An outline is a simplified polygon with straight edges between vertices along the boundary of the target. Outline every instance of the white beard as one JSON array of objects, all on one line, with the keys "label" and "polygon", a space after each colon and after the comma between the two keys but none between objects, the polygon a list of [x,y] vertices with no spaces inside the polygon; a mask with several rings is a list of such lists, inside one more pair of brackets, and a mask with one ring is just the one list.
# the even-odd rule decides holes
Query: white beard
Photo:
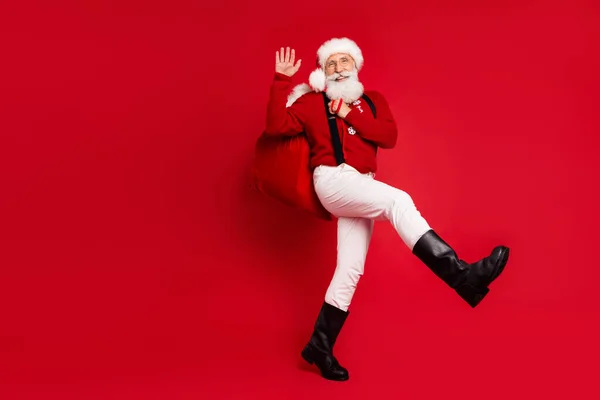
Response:
[{"label": "white beard", "polygon": [[[335,73],[327,77],[326,86],[326,95],[332,100],[342,99],[347,104],[352,103],[357,100],[363,95],[364,89],[363,84],[358,79],[358,72],[354,70],[352,71],[345,71],[341,73]],[[336,79],[341,76],[349,77],[346,80],[337,82]]]}]

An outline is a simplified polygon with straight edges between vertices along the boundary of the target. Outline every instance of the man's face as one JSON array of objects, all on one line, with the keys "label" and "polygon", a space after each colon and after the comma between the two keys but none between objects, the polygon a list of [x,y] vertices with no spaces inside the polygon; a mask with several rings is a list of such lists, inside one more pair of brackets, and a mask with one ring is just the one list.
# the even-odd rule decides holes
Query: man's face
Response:
[{"label": "man's face", "polygon": [[330,56],[327,60],[325,64],[325,70],[327,77],[334,80],[339,82],[347,80],[349,75],[348,72],[352,72],[355,67],[355,63],[353,58],[348,54],[342,53],[338,53]]},{"label": "man's face", "polygon": [[339,53],[329,57],[325,63],[325,73],[327,78],[326,87],[326,94],[331,99],[343,99],[345,103],[350,103],[358,99],[363,93],[364,88],[358,77],[358,72],[353,58],[349,54]]}]

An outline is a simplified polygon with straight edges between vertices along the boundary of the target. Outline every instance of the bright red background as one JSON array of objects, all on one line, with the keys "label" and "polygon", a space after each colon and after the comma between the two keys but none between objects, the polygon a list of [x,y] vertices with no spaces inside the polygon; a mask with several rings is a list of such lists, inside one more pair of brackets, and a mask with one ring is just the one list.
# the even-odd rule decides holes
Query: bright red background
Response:
[{"label": "bright red background", "polygon": [[[4,2],[0,9],[0,100],[0,398],[288,399],[593,398],[599,352],[597,232],[598,132],[599,9],[596,2],[499,1],[351,2],[241,2],[107,0],[79,2]],[[509,266],[478,309],[469,308],[413,257],[388,224],[377,224],[363,279],[336,352],[351,374],[349,383],[326,382],[300,361],[299,352],[307,339],[335,265],[335,225],[307,217],[247,189],[254,142],[262,130],[276,48],[290,44],[305,61],[296,83],[304,82],[313,68],[316,50],[324,40],[345,34],[361,45],[366,61],[361,77],[367,86],[384,92],[398,121],[400,136],[396,150],[381,151],[379,178],[409,192],[426,218],[467,260],[476,260],[500,242],[513,248]]]}]

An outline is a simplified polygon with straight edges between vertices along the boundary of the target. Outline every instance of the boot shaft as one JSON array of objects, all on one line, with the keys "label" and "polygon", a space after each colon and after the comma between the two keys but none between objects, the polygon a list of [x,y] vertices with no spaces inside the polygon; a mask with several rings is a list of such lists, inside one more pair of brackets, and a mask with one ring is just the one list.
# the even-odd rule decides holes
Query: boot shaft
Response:
[{"label": "boot shaft", "polygon": [[464,279],[468,270],[468,265],[459,259],[455,251],[434,231],[430,230],[423,235],[417,242],[413,248],[413,254],[416,256],[436,275],[451,287],[456,288]]},{"label": "boot shaft", "polygon": [[336,341],[339,334],[346,320],[349,313],[325,302],[324,301],[314,326],[314,331],[313,336],[319,346],[325,349],[331,350]]}]

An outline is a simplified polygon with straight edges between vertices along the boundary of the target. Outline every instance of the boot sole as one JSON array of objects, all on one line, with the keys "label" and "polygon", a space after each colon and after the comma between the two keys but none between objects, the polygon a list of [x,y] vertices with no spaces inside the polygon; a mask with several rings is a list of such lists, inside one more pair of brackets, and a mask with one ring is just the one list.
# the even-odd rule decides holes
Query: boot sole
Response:
[{"label": "boot sole", "polygon": [[489,288],[485,287],[475,287],[465,285],[455,290],[459,296],[465,301],[474,309],[483,299],[487,294],[489,292]]},{"label": "boot sole", "polygon": [[[315,364],[314,363],[314,359],[310,353],[310,351],[308,348],[304,348],[301,353],[302,358],[308,363],[311,365]],[[335,381],[345,381],[349,380],[349,376],[343,377],[333,377],[323,373],[324,372],[319,369],[322,377],[328,380]]]}]

